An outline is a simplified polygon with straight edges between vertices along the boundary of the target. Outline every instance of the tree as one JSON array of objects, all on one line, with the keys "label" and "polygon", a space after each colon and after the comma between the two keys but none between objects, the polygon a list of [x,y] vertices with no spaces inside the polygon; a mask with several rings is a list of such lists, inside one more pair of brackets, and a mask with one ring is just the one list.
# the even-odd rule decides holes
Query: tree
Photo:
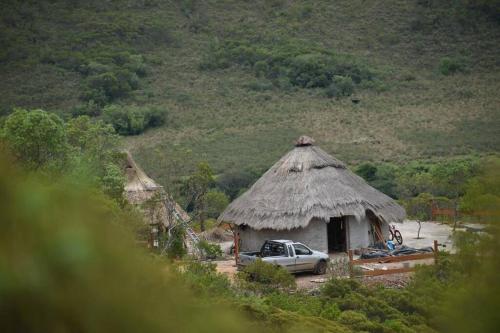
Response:
[{"label": "tree", "polygon": [[212,189],[207,192],[206,196],[207,214],[209,218],[217,218],[224,209],[228,206],[229,202],[229,197],[223,192],[213,189]]},{"label": "tree", "polygon": [[112,126],[100,121],[95,121],[87,116],[80,116],[69,121],[66,126],[66,131],[69,143],[73,149],[74,155],[90,167],[94,173],[100,177],[104,176],[106,168],[110,164],[117,164],[121,158],[118,153],[119,149],[119,137],[115,132]]},{"label": "tree", "polygon": [[498,219],[498,210],[500,206],[500,177],[498,171],[500,168],[500,157],[490,157],[483,160],[479,169],[478,175],[470,179],[465,186],[465,193],[462,198],[460,205],[462,210],[469,213],[475,213],[486,212],[486,221]]},{"label": "tree", "polygon": [[459,197],[464,194],[467,181],[474,173],[475,169],[475,165],[474,161],[465,160],[461,161],[451,161],[444,163],[438,165],[432,169],[432,173],[434,181],[445,192],[444,194],[449,197],[454,199],[454,211],[455,209],[453,230],[455,231],[457,222],[458,205]]},{"label": "tree", "polygon": [[15,157],[25,166],[30,169],[39,169],[50,164],[60,167],[64,164],[67,152],[67,140],[63,121],[56,115],[39,109],[30,111],[22,109],[17,109],[6,119],[3,129],[2,137],[5,141]]},{"label": "tree", "polygon": [[199,220],[201,230],[204,231],[205,229],[204,221],[207,213],[207,194],[210,188],[213,184],[215,180],[212,170],[207,162],[202,162],[198,164],[197,169],[185,182],[183,189],[183,193],[188,197],[188,204],[192,204],[194,208],[195,219]]}]

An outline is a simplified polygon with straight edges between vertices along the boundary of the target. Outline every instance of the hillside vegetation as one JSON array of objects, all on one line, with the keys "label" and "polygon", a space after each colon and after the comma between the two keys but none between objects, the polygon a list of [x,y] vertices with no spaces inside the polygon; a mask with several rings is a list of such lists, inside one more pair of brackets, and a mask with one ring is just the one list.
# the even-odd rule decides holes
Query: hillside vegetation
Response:
[{"label": "hillside vegetation", "polygon": [[15,107],[46,109],[67,118],[84,114],[104,119],[125,135],[124,143],[154,178],[167,185],[192,172],[198,162],[206,160],[218,174],[242,170],[258,174],[285,153],[300,134],[309,134],[326,150],[352,165],[368,161],[404,164],[410,160],[495,152],[499,151],[500,113],[498,45],[500,41],[499,1],[443,0],[410,1],[390,0],[383,4],[358,0],[324,1],[198,1],[194,0],[172,1],[78,1],[9,1],[2,4],[0,46],[0,110],[5,116]]}]

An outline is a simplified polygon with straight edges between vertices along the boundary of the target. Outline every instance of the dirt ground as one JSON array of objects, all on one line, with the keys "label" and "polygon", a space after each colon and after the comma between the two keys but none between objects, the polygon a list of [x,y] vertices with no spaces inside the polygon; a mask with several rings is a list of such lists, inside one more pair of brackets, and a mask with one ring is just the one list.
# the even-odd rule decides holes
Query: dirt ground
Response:
[{"label": "dirt ground", "polygon": [[[453,246],[451,238],[452,229],[449,225],[433,222],[423,222],[420,234],[420,239],[416,239],[418,227],[418,222],[408,220],[395,226],[401,233],[403,237],[403,245],[417,248],[432,247],[435,239],[440,244],[447,245],[444,247],[440,247],[440,251],[453,251]],[[347,273],[344,266],[348,255],[344,253],[330,254],[331,261],[334,263],[330,272],[324,275],[315,275],[311,273],[299,273],[295,275],[297,285],[299,289],[312,290],[318,288],[332,276],[340,276],[347,277]],[[360,280],[367,285],[382,284],[390,288],[401,288],[407,285],[413,273],[401,273],[399,274],[385,275],[370,277],[364,277]],[[408,262],[388,263],[383,264],[379,263],[366,264],[365,266],[376,269],[386,269],[406,267],[412,267],[419,264],[432,264],[434,259],[426,259]],[[228,259],[226,260],[216,261],[217,271],[228,276],[233,282],[236,271],[236,267],[234,259]]]},{"label": "dirt ground", "polygon": [[451,238],[452,228],[448,225],[435,222],[422,222],[422,225],[420,233],[420,239],[417,239],[418,223],[415,221],[407,220],[402,223],[397,223],[396,227],[401,233],[403,237],[403,245],[406,245],[410,247],[420,248],[424,247],[433,246],[433,241],[437,240],[439,244],[443,244],[447,247],[440,247],[439,251],[453,251],[453,246]]}]

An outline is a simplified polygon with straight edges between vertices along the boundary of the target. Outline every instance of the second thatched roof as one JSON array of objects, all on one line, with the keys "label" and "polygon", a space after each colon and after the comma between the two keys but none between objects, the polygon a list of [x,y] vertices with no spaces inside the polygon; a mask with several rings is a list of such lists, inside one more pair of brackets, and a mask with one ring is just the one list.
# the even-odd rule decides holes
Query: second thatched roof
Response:
[{"label": "second thatched roof", "polygon": [[405,210],[392,199],[369,185],[360,177],[348,170],[344,163],[331,156],[320,148],[313,145],[314,140],[303,135],[297,142],[294,148],[276,163],[246,192],[230,204],[218,220],[239,225],[247,225],[257,230],[264,229],[284,230],[307,226],[314,217],[328,222],[331,217],[349,216],[363,217],[369,209],[384,222],[401,222],[405,217]]}]

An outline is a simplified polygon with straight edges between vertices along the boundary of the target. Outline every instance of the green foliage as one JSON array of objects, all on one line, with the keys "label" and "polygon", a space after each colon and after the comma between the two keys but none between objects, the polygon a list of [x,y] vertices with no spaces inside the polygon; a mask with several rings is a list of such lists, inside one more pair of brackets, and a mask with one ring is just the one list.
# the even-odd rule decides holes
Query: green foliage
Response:
[{"label": "green foliage", "polygon": [[378,329],[376,324],[368,320],[366,316],[363,313],[355,311],[349,310],[348,311],[344,311],[340,314],[339,318],[339,322],[347,326],[351,327],[356,331],[360,332],[362,331],[371,332],[382,331]]},{"label": "green foliage", "polygon": [[208,263],[193,261],[187,261],[180,267],[179,271],[182,280],[186,282],[190,288],[197,294],[215,297],[226,296],[233,296],[234,294],[229,280],[225,275],[217,273],[215,263]]},{"label": "green foliage", "polygon": [[170,258],[181,258],[183,257],[188,253],[184,245],[185,231],[184,227],[179,224],[171,229],[167,239],[166,240],[169,245],[167,249],[167,256]]},{"label": "green foliage", "polygon": [[240,283],[248,288],[252,288],[259,291],[267,292],[277,288],[292,289],[296,287],[295,278],[290,273],[280,266],[267,263],[259,259],[258,259],[244,268],[244,270],[237,273],[237,278]]},{"label": "green foliage", "polygon": [[115,200],[123,205],[125,203],[124,200],[123,193],[125,181],[125,177],[123,171],[120,167],[115,164],[110,163],[105,166],[104,174],[101,181],[103,190],[106,195]]},{"label": "green foliage", "polygon": [[[208,210],[207,199],[210,187],[214,184],[215,180],[211,167],[205,161],[198,164],[196,172],[195,172],[185,180],[182,188],[182,192],[188,199],[188,207],[191,206],[195,215],[195,219],[200,222],[201,231],[205,230],[204,220],[205,220]],[[211,199],[221,199],[219,195],[218,198],[214,198],[213,194]]]},{"label": "green foliage", "polygon": [[322,288],[322,294],[327,297],[334,298],[343,298],[348,294],[361,288],[361,286],[359,282],[355,280],[351,279],[345,279],[331,278]]},{"label": "green foliage", "polygon": [[459,72],[463,72],[466,70],[466,66],[465,62],[462,58],[452,57],[445,57],[440,59],[439,66],[439,70],[441,74],[446,75],[451,75]]},{"label": "green foliage", "polygon": [[431,220],[431,215],[432,201],[434,197],[430,194],[424,192],[415,197],[405,201],[405,207],[408,218],[413,218],[419,220],[427,220],[427,221]]},{"label": "green foliage", "polygon": [[[2,214],[2,231],[0,235],[0,275],[2,279],[0,291],[0,306],[2,310],[2,329],[6,331],[39,332],[67,331],[174,332],[245,332],[246,321],[226,306],[201,301],[200,297],[194,297],[186,288],[184,283],[173,274],[165,269],[166,263],[145,254],[138,246],[126,225],[134,223],[132,215],[92,189],[87,189],[60,181],[54,182],[41,181],[37,175],[28,178],[15,172],[15,166],[8,166],[3,155],[0,159],[0,210]],[[200,316],[191,316],[194,310]]]},{"label": "green foliage", "polygon": [[136,135],[142,133],[148,128],[161,126],[165,121],[166,115],[166,111],[163,109],[152,107],[124,106],[116,105],[109,105],[103,109],[103,117],[107,123],[111,124],[119,134],[126,135]]},{"label": "green foliage", "polygon": [[[320,313],[323,313],[323,303],[321,299],[317,297],[309,297],[306,293],[299,291],[296,293],[291,294],[283,292],[275,291],[265,296],[264,303],[282,310],[298,313],[302,315],[313,316],[319,316]],[[330,311],[324,312],[326,316],[326,314],[332,312]],[[335,311],[333,308],[329,310]]]},{"label": "green foliage", "polygon": [[500,177],[498,171],[500,168],[500,158],[493,156],[483,160],[475,177],[469,179],[465,186],[465,192],[460,203],[460,208],[462,211],[471,213],[478,212],[489,212],[490,215],[482,217],[482,222],[497,222],[500,204]]},{"label": "green foliage", "polygon": [[222,256],[223,252],[220,245],[218,244],[213,243],[209,243],[209,242],[204,240],[200,240],[197,245],[198,247],[207,258],[211,259],[215,259]]},{"label": "green foliage", "polygon": [[354,91],[354,86],[353,81],[351,77],[334,76],[333,82],[329,85],[325,91],[326,95],[330,98],[334,97],[351,96]]},{"label": "green foliage", "polygon": [[68,149],[66,135],[63,121],[56,115],[40,110],[29,111],[21,109],[17,109],[12,114],[8,116],[3,127],[2,136],[16,158],[27,167],[33,169],[38,169],[49,164],[56,164],[65,160]]},{"label": "green foliage", "polygon": [[372,186],[376,188],[391,197],[396,199],[400,197],[400,194],[397,188],[398,182],[398,168],[395,166],[390,164],[382,163],[376,165],[372,163],[364,163],[356,167],[354,171],[368,182]]},{"label": "green foliage", "polygon": [[363,163],[356,168],[355,171],[357,174],[367,181],[370,182],[374,181],[376,178],[376,174],[378,170],[376,166],[371,163]]},{"label": "green foliage", "polygon": [[231,200],[235,199],[241,191],[247,188],[260,176],[260,172],[245,170],[237,170],[233,171],[226,171],[221,175],[217,177],[216,182],[216,186],[227,194]]},{"label": "green foliage", "polygon": [[[328,88],[327,93],[329,97],[340,96],[348,96],[352,94],[355,84],[359,84],[364,80],[371,80],[373,76],[372,72],[351,58],[337,55],[332,52],[314,44],[307,47],[305,41],[291,40],[267,41],[263,40],[257,43],[246,40],[228,40],[224,42],[212,45],[206,57],[200,67],[204,69],[211,69],[226,68],[233,64],[252,69],[257,77],[265,77],[278,86],[284,86],[283,80],[286,79],[291,85],[303,88]],[[257,81],[249,87],[254,90],[265,90],[270,89],[269,81]]]},{"label": "green foliage", "polygon": [[215,189],[212,189],[207,192],[205,197],[207,208],[207,217],[216,219],[229,204],[229,197],[223,192],[219,191]]}]

